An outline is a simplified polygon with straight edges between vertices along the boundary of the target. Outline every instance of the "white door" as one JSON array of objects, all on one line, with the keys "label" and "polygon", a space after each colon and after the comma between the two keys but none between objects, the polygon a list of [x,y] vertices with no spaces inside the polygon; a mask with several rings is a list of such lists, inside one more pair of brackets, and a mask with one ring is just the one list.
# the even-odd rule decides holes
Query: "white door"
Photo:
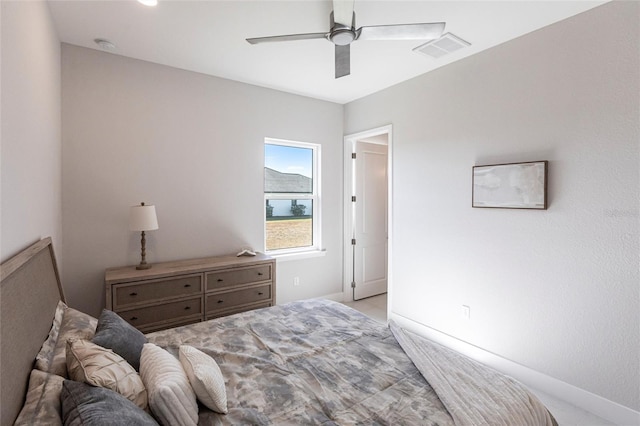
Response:
[{"label": "white door", "polygon": [[356,141],[355,150],[356,155],[354,161],[355,179],[355,200],[352,204],[354,208],[354,241],[352,241],[354,250],[354,301],[387,292],[387,184],[388,180],[387,165],[387,145]]}]

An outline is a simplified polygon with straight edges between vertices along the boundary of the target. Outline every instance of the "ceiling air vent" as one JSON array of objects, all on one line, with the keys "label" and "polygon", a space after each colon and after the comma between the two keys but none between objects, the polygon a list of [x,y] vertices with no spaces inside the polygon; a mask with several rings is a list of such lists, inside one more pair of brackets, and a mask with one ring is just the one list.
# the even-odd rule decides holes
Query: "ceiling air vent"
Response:
[{"label": "ceiling air vent", "polygon": [[436,40],[432,40],[413,49],[414,51],[436,59],[470,45],[471,44],[451,33],[446,33]]}]

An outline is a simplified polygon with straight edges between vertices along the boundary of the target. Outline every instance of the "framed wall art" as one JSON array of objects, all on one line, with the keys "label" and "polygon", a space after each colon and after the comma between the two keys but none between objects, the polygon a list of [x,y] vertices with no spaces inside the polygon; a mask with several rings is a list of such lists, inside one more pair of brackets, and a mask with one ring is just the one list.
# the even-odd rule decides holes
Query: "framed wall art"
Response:
[{"label": "framed wall art", "polygon": [[472,207],[477,208],[539,209],[543,210],[547,209],[547,179],[548,161],[529,162],[491,165],[474,166],[472,170]]}]

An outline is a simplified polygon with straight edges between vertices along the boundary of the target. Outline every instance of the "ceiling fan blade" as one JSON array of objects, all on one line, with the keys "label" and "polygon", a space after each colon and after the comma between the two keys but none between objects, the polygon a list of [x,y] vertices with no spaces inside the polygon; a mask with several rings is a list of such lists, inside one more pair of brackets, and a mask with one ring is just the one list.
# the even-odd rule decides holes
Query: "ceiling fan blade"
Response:
[{"label": "ceiling fan blade", "polygon": [[428,23],[408,24],[392,25],[370,26],[363,26],[357,30],[356,39],[359,40],[427,40],[440,38],[446,25],[443,21],[438,23]]},{"label": "ceiling fan blade", "polygon": [[335,45],[335,77],[336,79],[350,74],[350,45]]},{"label": "ceiling fan blade", "polygon": [[334,22],[345,26],[351,29],[353,22],[354,0],[333,0],[333,4]]},{"label": "ceiling fan blade", "polygon": [[307,33],[305,34],[299,34],[287,35],[275,36],[252,38],[248,38],[245,40],[251,44],[255,44],[271,42],[294,41],[298,40],[302,40],[327,38],[327,33]]}]

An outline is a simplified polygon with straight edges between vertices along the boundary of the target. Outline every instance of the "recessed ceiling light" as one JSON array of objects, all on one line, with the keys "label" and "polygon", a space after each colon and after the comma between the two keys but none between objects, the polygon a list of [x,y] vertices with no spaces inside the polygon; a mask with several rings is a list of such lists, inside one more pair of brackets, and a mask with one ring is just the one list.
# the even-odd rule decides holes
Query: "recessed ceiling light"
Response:
[{"label": "recessed ceiling light", "polygon": [[158,1],[156,0],[138,0],[138,2],[146,6],[156,6],[158,3]]},{"label": "recessed ceiling light", "polygon": [[116,48],[115,44],[114,44],[108,40],[99,38],[95,39],[94,40],[94,41],[101,49],[109,51],[115,50]]}]

